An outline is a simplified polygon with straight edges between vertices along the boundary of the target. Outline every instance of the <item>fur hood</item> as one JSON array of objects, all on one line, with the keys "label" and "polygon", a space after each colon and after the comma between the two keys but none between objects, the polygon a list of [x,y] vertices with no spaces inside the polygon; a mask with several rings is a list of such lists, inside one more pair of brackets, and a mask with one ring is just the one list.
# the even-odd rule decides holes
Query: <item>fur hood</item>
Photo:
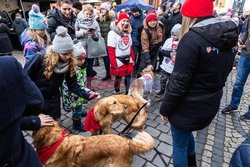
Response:
[{"label": "fur hood", "polygon": [[104,16],[102,16],[99,11],[97,14],[97,21],[100,22],[104,22],[112,20],[116,19],[115,18],[115,12],[112,10],[111,10]]},{"label": "fur hood", "polygon": [[121,36],[125,35],[124,34],[124,33],[120,31],[118,27],[116,25],[114,20],[112,23],[111,21],[110,27],[111,31],[112,29],[113,31]]}]

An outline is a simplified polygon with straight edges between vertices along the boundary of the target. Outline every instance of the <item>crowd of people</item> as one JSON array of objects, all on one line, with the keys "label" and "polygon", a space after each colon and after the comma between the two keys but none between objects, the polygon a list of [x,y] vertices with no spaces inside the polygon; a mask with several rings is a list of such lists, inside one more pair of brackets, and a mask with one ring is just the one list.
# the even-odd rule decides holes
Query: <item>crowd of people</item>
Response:
[{"label": "crowd of people", "polygon": [[[233,67],[237,49],[241,52],[237,68],[237,74],[230,105],[223,109],[222,113],[229,114],[238,109],[239,104],[250,69],[250,17],[246,15],[234,20],[229,12],[224,19],[214,15],[213,1],[209,0],[187,0],[183,5],[178,1],[173,4],[169,3],[160,5],[157,10],[142,10],[136,3],[127,9],[116,11],[113,2],[103,2],[97,13],[91,4],[83,5],[79,2],[73,2],[69,0],[57,0],[57,7],[50,11],[47,17],[42,14],[38,5],[34,3],[29,13],[28,23],[18,12],[12,26],[23,47],[23,55],[25,59],[24,69],[11,55],[13,49],[9,35],[10,29],[4,16],[0,15],[0,76],[1,80],[0,87],[1,94],[0,99],[1,123],[0,130],[6,132],[1,142],[5,147],[0,146],[0,164],[8,164],[16,166],[41,166],[32,148],[23,138],[20,130],[36,130],[44,126],[49,126],[53,120],[61,121],[61,101],[65,110],[72,111],[73,128],[81,132],[85,130],[80,119],[88,114],[81,107],[89,100],[101,98],[101,95],[91,88],[92,82],[99,71],[95,71],[93,67],[96,61],[103,59],[106,75],[102,78],[103,82],[110,80],[114,77],[114,94],[128,93],[132,77],[139,78],[143,69],[149,67],[156,73],[160,73],[160,88],[156,95],[163,100],[159,109],[162,120],[170,122],[173,142],[173,162],[176,167],[196,166],[195,149],[195,143],[192,131],[200,130],[209,125],[218,112],[226,80]],[[239,118],[243,120],[250,120],[250,105],[247,112]],[[14,156],[15,148],[22,150],[25,154],[19,152]],[[13,139],[11,149],[8,143],[11,135]],[[123,77],[125,86],[122,93],[121,85]],[[5,149],[10,151],[2,155]],[[3,111],[11,111],[9,114]],[[10,125],[12,130],[7,129]]]}]

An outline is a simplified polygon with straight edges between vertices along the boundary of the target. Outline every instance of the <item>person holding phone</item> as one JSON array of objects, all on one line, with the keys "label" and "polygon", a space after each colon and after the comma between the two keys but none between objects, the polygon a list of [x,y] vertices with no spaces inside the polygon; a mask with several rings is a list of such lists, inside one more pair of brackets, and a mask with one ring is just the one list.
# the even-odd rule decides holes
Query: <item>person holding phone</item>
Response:
[{"label": "person holding phone", "polygon": [[[87,40],[90,35],[94,40],[98,40],[98,36],[101,36],[100,29],[99,25],[95,18],[94,11],[92,6],[88,4],[84,6],[83,11],[82,11],[77,15],[77,19],[75,24],[75,28],[76,32],[75,31],[76,37],[82,44],[82,45],[86,51],[87,49]],[[87,77],[93,77],[96,75],[96,71],[93,70],[94,58],[88,58],[87,56],[87,60],[86,58],[88,64],[87,71]],[[91,86],[91,81],[90,79],[86,80],[88,81],[87,85],[90,86]]]}]

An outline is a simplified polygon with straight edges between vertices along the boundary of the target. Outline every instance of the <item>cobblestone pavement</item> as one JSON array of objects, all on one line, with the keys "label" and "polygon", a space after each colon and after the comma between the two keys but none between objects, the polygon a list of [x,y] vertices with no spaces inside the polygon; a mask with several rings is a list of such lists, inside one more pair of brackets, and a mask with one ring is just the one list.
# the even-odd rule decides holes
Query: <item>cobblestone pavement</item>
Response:
[{"label": "cobblestone pavement", "polygon": [[[250,82],[246,82],[245,88],[239,109],[232,115],[224,115],[219,112],[218,113],[210,125],[210,126],[200,131],[194,132],[194,135],[196,139],[196,149],[198,166],[205,167],[221,167],[221,166],[225,167],[229,164],[232,154],[239,144],[247,137],[250,124],[250,122],[244,122],[239,119],[239,115],[247,111],[247,107],[249,103],[250,95]],[[148,112],[148,119],[146,123],[145,130],[155,138],[155,147],[164,154],[165,160],[170,167],[173,166],[172,159],[172,143],[170,127],[169,123],[164,123],[159,116],[159,103],[154,102],[155,98],[155,94],[153,92],[152,99],[153,102]],[[153,150],[143,155],[134,155],[133,167],[164,167],[164,165],[159,157],[154,150]],[[235,79],[235,70],[233,70],[229,77],[224,90],[224,94],[222,99],[220,109],[224,108],[230,102],[232,89]],[[67,128],[72,133],[78,133],[72,129],[72,121],[71,119],[72,113],[68,113],[62,110],[62,118],[61,116],[62,126]],[[112,127],[113,133],[117,134],[119,132],[125,127],[126,123],[122,121],[114,123]],[[94,68],[98,73],[98,78],[104,77],[104,67],[101,60],[101,66]],[[111,95],[113,91],[112,89],[106,90],[96,90],[101,93],[105,97]],[[32,141],[31,132],[24,132],[25,137],[30,144]],[[19,61],[23,62],[20,52],[16,52],[18,56],[16,56]],[[86,112],[93,102],[92,102],[85,106]],[[89,136],[89,131],[84,133],[80,133],[80,135]]]}]

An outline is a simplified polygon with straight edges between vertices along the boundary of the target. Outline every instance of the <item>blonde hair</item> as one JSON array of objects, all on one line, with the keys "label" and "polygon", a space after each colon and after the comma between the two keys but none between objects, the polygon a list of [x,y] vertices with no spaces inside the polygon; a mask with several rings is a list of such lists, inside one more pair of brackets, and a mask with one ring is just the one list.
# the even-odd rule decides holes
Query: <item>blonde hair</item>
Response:
[{"label": "blonde hair", "polygon": [[[117,26],[120,32],[123,32],[121,21],[117,24]],[[131,33],[132,32],[132,28],[130,23],[128,29],[128,33]]]},{"label": "blonde hair", "polygon": [[37,34],[35,30],[29,29],[28,32],[29,36],[42,47],[45,48],[48,44],[49,46],[50,41],[50,37],[46,30],[43,31],[45,31],[46,41],[45,43],[44,39],[38,34]]},{"label": "blonde hair", "polygon": [[56,4],[58,6],[56,7],[60,7],[65,3],[71,5],[72,5],[72,2],[69,0],[58,0]]},{"label": "blonde hair", "polygon": [[186,33],[188,32],[190,27],[191,27],[196,23],[197,19],[198,18],[192,18],[184,16],[182,16],[182,24],[179,36],[179,39],[181,39],[185,34]]},{"label": "blonde hair", "polygon": [[93,13],[94,13],[93,7],[89,4],[85,5],[83,7],[83,12],[89,11]]},{"label": "blonde hair", "polygon": [[[52,47],[48,47],[46,51],[46,53],[44,59],[43,64],[45,67],[44,74],[46,78],[50,79],[51,75],[52,76],[54,69],[54,68],[58,66],[59,58],[59,53],[54,52],[52,49]],[[77,65],[77,61],[74,52],[72,52],[70,56],[69,65],[70,76],[71,78],[74,74],[75,76]]]}]

